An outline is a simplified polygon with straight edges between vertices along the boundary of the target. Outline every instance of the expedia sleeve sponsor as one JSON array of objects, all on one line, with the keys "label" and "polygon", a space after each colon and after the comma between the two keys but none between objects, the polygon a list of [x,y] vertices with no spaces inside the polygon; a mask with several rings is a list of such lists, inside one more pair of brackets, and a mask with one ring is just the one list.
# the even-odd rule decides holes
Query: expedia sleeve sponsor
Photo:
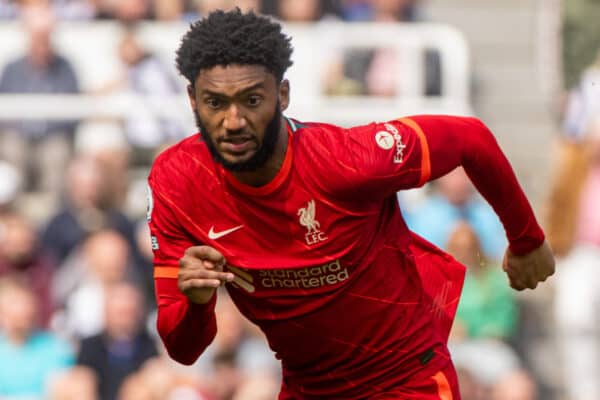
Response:
[{"label": "expedia sleeve sponsor", "polygon": [[403,141],[402,137],[397,129],[393,125],[389,123],[385,123],[384,125],[387,131],[392,135],[394,143],[395,153],[393,160],[394,163],[398,164],[403,162],[404,158],[404,150],[406,146]]}]

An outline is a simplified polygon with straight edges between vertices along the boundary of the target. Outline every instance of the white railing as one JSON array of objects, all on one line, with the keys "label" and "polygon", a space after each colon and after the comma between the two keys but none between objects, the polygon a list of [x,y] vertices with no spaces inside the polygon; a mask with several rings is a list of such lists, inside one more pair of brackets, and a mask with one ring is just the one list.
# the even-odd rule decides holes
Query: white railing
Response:
[{"label": "white railing", "polygon": [[[390,119],[403,115],[419,113],[472,114],[469,98],[469,52],[463,35],[454,28],[440,24],[348,24],[337,22],[321,22],[316,24],[305,25],[288,24],[283,28],[292,38],[294,49],[294,64],[287,73],[291,83],[291,104],[287,114],[302,120],[315,120],[345,125]],[[78,96],[0,95],[0,119],[43,118],[53,119],[74,118],[124,117],[132,107],[144,107],[156,113],[185,121],[191,126],[193,122],[187,99],[183,95],[172,98],[141,98],[126,95],[104,96],[82,95]],[[381,47],[396,50],[399,61],[396,95],[390,98],[371,97],[367,96],[331,97],[324,94],[323,71],[326,63],[335,54],[348,48]],[[84,91],[95,88],[116,76],[121,69],[117,56],[117,46],[121,32],[119,26],[113,22],[77,23],[60,24],[55,35],[55,43],[60,52],[72,60]],[[173,67],[174,53],[187,24],[146,23],[140,27],[140,40]],[[0,24],[0,65],[25,50],[26,40],[17,22]],[[423,49],[435,49],[441,56],[441,96],[423,96],[424,80]]]}]

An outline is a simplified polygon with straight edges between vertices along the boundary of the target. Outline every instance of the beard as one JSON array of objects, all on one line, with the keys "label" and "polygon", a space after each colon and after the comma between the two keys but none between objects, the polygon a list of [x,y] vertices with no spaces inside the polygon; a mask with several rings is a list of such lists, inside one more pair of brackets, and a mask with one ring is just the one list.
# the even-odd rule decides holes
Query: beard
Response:
[{"label": "beard", "polygon": [[197,110],[194,110],[195,119],[202,138],[206,144],[211,155],[214,161],[220,164],[226,169],[232,172],[252,172],[263,166],[271,157],[274,153],[281,126],[281,118],[282,114],[279,101],[278,101],[275,108],[273,117],[269,122],[265,129],[262,142],[252,157],[246,161],[236,162],[231,162],[225,159],[218,150],[210,134],[202,122]]}]

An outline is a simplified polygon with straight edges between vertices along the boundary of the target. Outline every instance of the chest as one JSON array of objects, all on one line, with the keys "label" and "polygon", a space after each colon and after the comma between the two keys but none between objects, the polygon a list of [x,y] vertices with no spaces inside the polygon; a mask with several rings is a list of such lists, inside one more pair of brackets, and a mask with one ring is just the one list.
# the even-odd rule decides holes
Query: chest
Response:
[{"label": "chest", "polygon": [[376,231],[378,222],[377,211],[367,208],[360,210],[321,192],[300,181],[292,180],[275,192],[261,196],[246,195],[224,187],[204,202],[190,203],[189,212],[198,228],[193,231],[194,240],[214,247],[224,254],[230,264],[240,268],[251,269],[301,268],[330,263],[343,258],[352,261],[355,253],[360,251],[363,244],[367,244]]}]

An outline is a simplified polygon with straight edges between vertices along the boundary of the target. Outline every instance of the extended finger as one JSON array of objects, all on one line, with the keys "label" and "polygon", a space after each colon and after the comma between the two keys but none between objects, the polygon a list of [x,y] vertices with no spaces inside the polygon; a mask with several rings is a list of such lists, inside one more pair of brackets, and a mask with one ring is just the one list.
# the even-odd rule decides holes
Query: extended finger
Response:
[{"label": "extended finger", "polygon": [[217,279],[189,279],[180,283],[179,287],[181,291],[185,293],[185,292],[193,289],[204,288],[217,288],[221,285],[221,281]]},{"label": "extended finger", "polygon": [[179,271],[179,275],[182,279],[186,280],[191,279],[217,279],[217,280],[230,282],[234,279],[234,275],[229,272],[224,272],[199,268],[201,269],[181,270]]}]

